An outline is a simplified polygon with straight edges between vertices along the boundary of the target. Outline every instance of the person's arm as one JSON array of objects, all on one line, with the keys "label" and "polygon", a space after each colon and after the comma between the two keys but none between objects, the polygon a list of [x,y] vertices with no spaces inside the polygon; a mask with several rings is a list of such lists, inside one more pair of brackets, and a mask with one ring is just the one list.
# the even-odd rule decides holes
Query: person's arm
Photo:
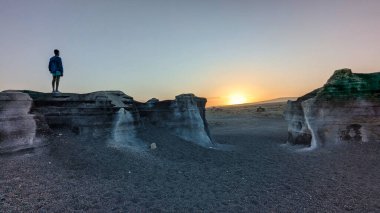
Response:
[{"label": "person's arm", "polygon": [[48,68],[51,73],[52,70],[51,66],[52,64],[52,60],[50,58]]},{"label": "person's arm", "polygon": [[59,70],[61,71],[62,77],[63,75],[63,70],[64,72],[63,67],[62,60],[63,59],[59,58]]}]

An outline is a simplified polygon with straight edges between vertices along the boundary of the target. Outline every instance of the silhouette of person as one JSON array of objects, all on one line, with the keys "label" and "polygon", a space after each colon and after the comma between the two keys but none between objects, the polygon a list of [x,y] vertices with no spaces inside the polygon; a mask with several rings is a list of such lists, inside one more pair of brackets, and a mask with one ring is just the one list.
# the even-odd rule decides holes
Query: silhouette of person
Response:
[{"label": "silhouette of person", "polygon": [[52,81],[52,85],[53,93],[60,93],[58,90],[60,79],[63,75],[63,69],[62,60],[59,56],[59,51],[60,50],[56,49],[54,51],[55,56],[51,57],[49,63],[49,70],[51,73],[53,77]]}]

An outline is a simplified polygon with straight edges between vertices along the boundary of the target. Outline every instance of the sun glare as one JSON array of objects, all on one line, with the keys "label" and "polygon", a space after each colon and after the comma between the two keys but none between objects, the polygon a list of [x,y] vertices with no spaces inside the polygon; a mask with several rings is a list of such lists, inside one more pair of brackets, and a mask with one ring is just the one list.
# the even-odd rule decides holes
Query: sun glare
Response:
[{"label": "sun glare", "polygon": [[236,104],[242,104],[247,102],[247,98],[245,96],[238,94],[234,95],[233,95],[229,97],[229,104],[235,105]]}]

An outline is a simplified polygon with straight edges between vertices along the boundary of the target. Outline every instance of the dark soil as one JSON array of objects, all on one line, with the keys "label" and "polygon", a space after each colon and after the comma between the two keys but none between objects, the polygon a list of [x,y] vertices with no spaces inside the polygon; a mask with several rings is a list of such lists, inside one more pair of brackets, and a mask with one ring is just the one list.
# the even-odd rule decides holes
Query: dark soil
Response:
[{"label": "dark soil", "polygon": [[[140,152],[113,148],[106,145],[107,137],[90,137],[78,136],[62,130],[62,136],[56,135],[51,136],[48,146],[24,152],[0,156],[0,212],[341,212],[345,211],[362,212],[380,212],[380,144],[375,143],[355,144],[342,144],[328,149],[322,148],[312,151],[299,151],[298,147],[283,145],[287,137],[287,127],[282,118],[252,118],[210,118],[212,136],[216,143],[235,145],[231,148],[220,150],[204,148],[182,140],[161,129],[144,129],[139,135],[146,145],[146,151]],[[154,141],[157,145],[157,150],[149,150],[148,145]]]}]

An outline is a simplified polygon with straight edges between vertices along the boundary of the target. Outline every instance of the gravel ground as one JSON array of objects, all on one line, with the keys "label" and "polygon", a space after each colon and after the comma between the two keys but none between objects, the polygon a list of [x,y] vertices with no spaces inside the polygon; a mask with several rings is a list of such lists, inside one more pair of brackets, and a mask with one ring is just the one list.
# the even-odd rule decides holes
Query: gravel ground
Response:
[{"label": "gravel ground", "polygon": [[328,149],[320,149],[312,151],[301,151],[300,147],[284,145],[287,135],[286,123],[280,115],[270,116],[258,116],[250,112],[238,113],[235,109],[234,113],[207,112],[213,139],[216,143],[229,145],[219,150],[202,148],[171,135],[164,130],[147,128],[139,132],[139,137],[147,146],[154,141],[157,145],[158,149],[139,152],[113,148],[106,145],[107,137],[90,137],[78,136],[63,130],[49,139],[49,145],[38,149],[0,156],[0,212],[342,212],[346,211],[359,212],[380,212],[380,144],[375,143],[355,144],[344,144]]}]

